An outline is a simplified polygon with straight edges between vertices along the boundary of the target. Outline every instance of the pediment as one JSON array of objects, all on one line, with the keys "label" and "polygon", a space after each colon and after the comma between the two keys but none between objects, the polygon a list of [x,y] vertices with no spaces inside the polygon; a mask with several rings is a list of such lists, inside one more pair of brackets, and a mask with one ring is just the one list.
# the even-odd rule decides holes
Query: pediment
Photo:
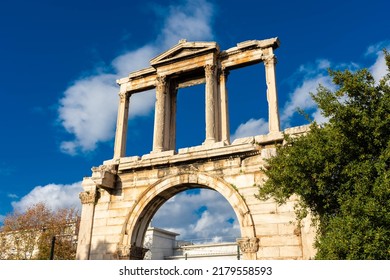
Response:
[{"label": "pediment", "polygon": [[202,54],[205,52],[211,52],[215,50],[219,50],[217,43],[213,42],[188,42],[185,40],[181,40],[179,43],[170,49],[162,53],[156,57],[149,61],[152,66],[167,62],[172,62],[176,60],[182,60],[187,57],[191,57]]}]

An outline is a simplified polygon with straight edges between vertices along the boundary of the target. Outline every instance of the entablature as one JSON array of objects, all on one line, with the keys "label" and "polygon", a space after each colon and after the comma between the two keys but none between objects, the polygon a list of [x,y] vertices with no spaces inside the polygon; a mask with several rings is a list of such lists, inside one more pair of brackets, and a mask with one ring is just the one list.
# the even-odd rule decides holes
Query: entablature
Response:
[{"label": "entablature", "polygon": [[150,60],[151,66],[131,73],[127,77],[116,80],[119,85],[125,85],[127,92],[132,93],[140,92],[152,89],[156,87],[156,80],[158,76],[166,76],[176,80],[177,88],[181,88],[198,84],[205,83],[203,67],[208,64],[215,65],[219,68],[228,70],[243,67],[263,61],[273,56],[273,50],[279,47],[280,43],[278,37],[264,40],[250,40],[239,43],[236,46],[220,52],[219,45],[215,42],[189,42],[182,40],[172,48]]}]

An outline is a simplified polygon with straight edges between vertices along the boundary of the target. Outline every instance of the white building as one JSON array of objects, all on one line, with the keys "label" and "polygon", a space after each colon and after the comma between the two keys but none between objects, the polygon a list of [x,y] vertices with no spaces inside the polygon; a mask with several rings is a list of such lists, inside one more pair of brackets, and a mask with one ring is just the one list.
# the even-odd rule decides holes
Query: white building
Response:
[{"label": "white building", "polygon": [[179,234],[155,227],[149,227],[145,235],[144,244],[144,248],[148,248],[149,250],[145,255],[144,259],[153,260],[203,260],[207,259],[214,260],[236,260],[241,258],[241,255],[237,242],[212,243],[204,244],[194,244],[191,242],[175,240]]}]

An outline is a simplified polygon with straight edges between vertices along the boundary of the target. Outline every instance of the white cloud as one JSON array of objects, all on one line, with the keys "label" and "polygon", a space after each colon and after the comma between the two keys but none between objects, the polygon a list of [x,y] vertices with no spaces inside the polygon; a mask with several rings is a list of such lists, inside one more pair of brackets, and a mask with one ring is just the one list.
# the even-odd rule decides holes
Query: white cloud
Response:
[{"label": "white cloud", "polygon": [[336,89],[326,71],[331,65],[330,61],[322,58],[321,60],[317,60],[315,64],[301,65],[299,71],[295,76],[300,76],[301,82],[289,95],[289,100],[284,105],[280,119],[281,119],[282,127],[286,127],[290,126],[290,121],[300,108],[305,111],[314,111],[311,115],[317,122],[322,123],[326,120],[318,109],[316,104],[309,93],[316,93],[317,89],[320,84],[330,89]]},{"label": "white cloud", "polygon": [[140,48],[123,54],[115,58],[111,63],[119,77],[123,77],[127,76],[130,72],[142,69],[149,66],[149,61],[154,55],[160,51],[158,47],[150,45],[146,45]]},{"label": "white cloud", "polygon": [[69,185],[55,184],[50,184],[43,186],[37,186],[29,193],[23,197],[18,201],[14,201],[11,203],[14,209],[14,211],[23,212],[35,204],[42,202],[44,203],[53,210],[64,208],[69,208],[73,207],[80,210],[81,208],[81,204],[79,198],[79,194],[82,190],[81,182],[77,182]]},{"label": "white cloud", "polygon": [[10,194],[7,194],[7,198],[8,197],[12,199],[14,199],[18,198],[18,195],[12,193],[8,193]]},{"label": "white cloud", "polygon": [[[290,95],[290,99],[285,105],[282,111],[281,117],[281,121],[284,127],[289,126],[291,119],[295,113],[297,113],[298,109],[307,110],[311,110],[316,109],[316,104],[311,97],[310,93],[316,93],[317,89],[320,84],[328,88],[333,88],[330,77],[323,74],[318,74],[317,76],[304,80],[302,84],[296,88]],[[319,113],[316,112],[312,115],[319,116]]]},{"label": "white cloud", "polygon": [[[213,37],[210,25],[213,12],[213,6],[205,0],[187,0],[181,5],[169,7],[169,12],[162,29],[155,42],[151,42],[137,49],[125,53],[113,59],[111,65],[113,69],[112,73],[102,73],[82,78],[76,81],[64,92],[64,96],[59,103],[59,122],[69,134],[73,135],[74,139],[62,142],[60,147],[63,152],[74,155],[95,150],[98,143],[112,140],[114,135],[118,98],[117,93],[119,89],[115,83],[116,79],[126,76],[132,71],[147,67],[150,59],[157,54],[177,43],[179,39],[184,38],[191,40],[208,40]],[[149,114],[153,110],[155,98],[153,91],[132,95],[130,102],[130,118]]]},{"label": "white cloud", "polygon": [[110,74],[100,74],[100,75],[88,77],[77,81],[65,91],[64,96],[60,101],[60,106],[58,111],[62,126],[66,129],[67,132],[75,136],[75,140],[71,141],[65,141],[61,143],[61,150],[72,155],[78,153],[79,149],[83,152],[91,151],[95,149],[98,142],[103,141],[107,141],[111,139],[114,132],[114,128],[112,124],[115,122],[117,106],[117,94],[118,90],[115,84],[115,76]]},{"label": "white cloud", "polygon": [[380,42],[380,43],[373,45],[371,45],[368,49],[366,53],[366,55],[370,56],[375,55],[376,59],[375,63],[371,66],[369,68],[370,73],[372,74],[376,82],[378,83],[380,79],[384,77],[387,73],[387,67],[386,62],[384,56],[383,49],[385,49],[390,50],[390,43],[388,42]]},{"label": "white cloud", "polygon": [[164,204],[158,211],[154,217],[152,223],[153,226],[159,227],[181,234],[177,239],[191,241],[199,243],[210,242],[212,239],[217,240],[226,240],[231,241],[240,236],[240,230],[236,216],[230,204],[218,193],[214,191],[202,189],[199,194],[190,194],[182,193],[175,196]]},{"label": "white cloud", "polygon": [[181,39],[187,39],[192,41],[201,40],[207,40],[213,37],[211,26],[211,21],[213,13],[213,6],[205,0],[188,0],[184,6],[171,6],[169,9],[169,14],[159,39],[163,44],[164,48],[168,48],[177,43]]},{"label": "white cloud", "polygon": [[245,123],[240,124],[236,130],[231,137],[231,141],[233,141],[236,139],[251,136],[266,134],[269,132],[268,123],[268,122],[263,119],[254,119],[252,118]]}]

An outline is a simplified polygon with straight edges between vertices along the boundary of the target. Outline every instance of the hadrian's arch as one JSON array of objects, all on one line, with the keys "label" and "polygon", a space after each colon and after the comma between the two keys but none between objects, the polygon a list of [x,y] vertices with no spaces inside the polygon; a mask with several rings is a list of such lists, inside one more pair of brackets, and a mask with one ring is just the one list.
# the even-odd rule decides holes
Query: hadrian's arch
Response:
[{"label": "hadrian's arch", "polygon": [[[150,67],[131,73],[118,81],[119,89],[119,104],[113,158],[105,161],[98,167],[92,168],[92,176],[84,178],[82,185],[84,190],[80,195],[82,210],[77,252],[77,259],[141,259],[146,249],[142,247],[144,234],[151,219],[161,205],[176,194],[186,189],[197,188],[213,189],[225,197],[234,210],[239,221],[241,233],[237,243],[245,259],[307,259],[313,257],[313,232],[309,225],[296,226],[292,200],[285,205],[277,205],[273,200],[261,201],[254,196],[266,178],[262,170],[266,165],[266,159],[275,154],[275,145],[283,143],[283,134],[300,134],[305,132],[306,126],[280,130],[275,72],[276,58],[274,52],[279,46],[279,39],[273,39],[244,41],[229,49],[221,51],[216,42],[189,42],[182,40],[170,49],[150,60]],[[228,91],[226,82],[229,71],[257,63],[263,63],[265,67],[266,92],[258,94],[267,96],[269,133],[265,135],[256,135],[231,141],[229,129]],[[204,100],[205,126],[204,142],[199,146],[176,149],[176,129],[177,93],[179,89],[200,84],[205,84]],[[137,151],[127,151],[128,119],[132,96],[154,88],[156,95],[153,144],[150,153],[142,156],[128,156]]]}]

